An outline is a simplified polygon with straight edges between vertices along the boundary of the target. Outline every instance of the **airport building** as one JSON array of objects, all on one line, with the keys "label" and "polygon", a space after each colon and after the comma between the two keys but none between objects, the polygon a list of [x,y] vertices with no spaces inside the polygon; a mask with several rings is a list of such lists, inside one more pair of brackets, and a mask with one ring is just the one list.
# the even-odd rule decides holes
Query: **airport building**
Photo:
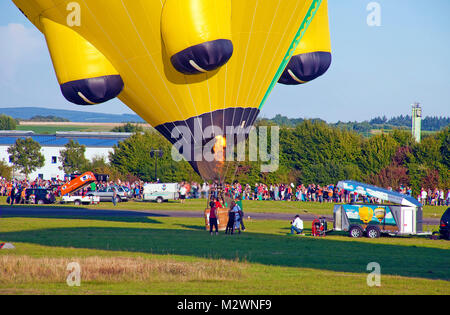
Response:
[{"label": "airport building", "polygon": [[[65,146],[71,139],[86,147],[85,156],[91,162],[93,158],[102,157],[108,162],[109,160],[109,153],[113,151],[113,146],[130,137],[132,133],[118,133],[102,132],[98,133],[82,132],[60,132],[50,135],[40,135],[30,131],[0,131],[0,161],[3,160],[11,166],[7,149],[15,143],[18,138],[31,138],[40,144],[41,148],[41,152],[45,158],[45,165],[29,175],[29,179],[41,178],[45,180],[56,179],[63,179],[65,174],[60,168],[62,165],[59,159],[60,151],[65,149]],[[20,178],[20,176],[17,172],[13,175]]]}]

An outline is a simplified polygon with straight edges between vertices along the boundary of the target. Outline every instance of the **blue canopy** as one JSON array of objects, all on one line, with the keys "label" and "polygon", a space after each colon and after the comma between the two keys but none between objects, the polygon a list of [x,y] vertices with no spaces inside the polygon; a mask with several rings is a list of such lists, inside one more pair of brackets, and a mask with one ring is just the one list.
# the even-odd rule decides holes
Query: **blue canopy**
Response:
[{"label": "blue canopy", "polygon": [[359,194],[380,199],[386,201],[406,206],[415,207],[422,207],[422,204],[412,197],[396,192],[374,186],[354,181],[340,181],[337,185],[337,187],[348,191],[355,192]]}]

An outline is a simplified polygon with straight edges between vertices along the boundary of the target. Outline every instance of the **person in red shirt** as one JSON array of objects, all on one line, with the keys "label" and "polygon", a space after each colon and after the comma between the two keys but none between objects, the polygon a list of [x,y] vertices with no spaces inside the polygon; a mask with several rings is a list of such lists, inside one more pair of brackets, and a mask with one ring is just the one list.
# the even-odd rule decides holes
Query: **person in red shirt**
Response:
[{"label": "person in red shirt", "polygon": [[214,198],[215,207],[218,209],[219,208],[223,208],[223,206],[220,202],[218,198]]},{"label": "person in red shirt", "polygon": [[216,202],[212,201],[210,203],[210,211],[209,220],[210,230],[210,234],[213,235],[213,228],[215,228],[216,234],[217,236],[218,234],[218,227],[217,218],[218,214],[217,209]]}]

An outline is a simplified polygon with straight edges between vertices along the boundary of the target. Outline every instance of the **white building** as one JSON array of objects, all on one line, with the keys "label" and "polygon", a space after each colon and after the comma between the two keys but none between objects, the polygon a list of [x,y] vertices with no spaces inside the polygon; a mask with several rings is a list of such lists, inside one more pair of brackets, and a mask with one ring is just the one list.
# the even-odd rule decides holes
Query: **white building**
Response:
[{"label": "white building", "polygon": [[58,158],[60,155],[60,151],[65,149],[64,147],[71,139],[86,147],[85,156],[91,162],[93,158],[102,157],[109,163],[109,153],[113,151],[113,146],[133,135],[129,133],[114,133],[104,132],[100,133],[78,132],[58,132],[53,135],[38,135],[31,131],[0,131],[0,160],[4,160],[8,165],[12,166],[9,160],[9,156],[7,149],[14,144],[17,138],[25,138],[30,137],[41,145],[41,152],[45,158],[45,165],[29,175],[29,179],[34,179],[39,177],[45,180],[56,179],[63,179],[65,174],[60,168],[62,165]]}]

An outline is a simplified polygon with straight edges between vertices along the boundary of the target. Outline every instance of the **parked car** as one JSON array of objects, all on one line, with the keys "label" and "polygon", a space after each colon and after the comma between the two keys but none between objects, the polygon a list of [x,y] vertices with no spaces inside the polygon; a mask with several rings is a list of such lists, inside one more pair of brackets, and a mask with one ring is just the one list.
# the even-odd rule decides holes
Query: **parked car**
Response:
[{"label": "parked car", "polygon": [[125,186],[121,186],[126,192],[128,196],[128,199],[132,199],[133,197],[133,191],[127,187]]},{"label": "parked car", "polygon": [[28,188],[30,189],[26,189],[26,203],[45,204],[52,204],[56,202],[56,199],[54,194],[52,190],[37,188]]},{"label": "parked car", "polygon": [[99,196],[101,202],[107,201],[111,202],[112,200],[113,195],[113,191],[116,190],[118,199],[117,198],[117,202],[128,201],[128,193],[125,191],[123,187],[119,186],[108,186],[110,187],[103,188],[98,190],[94,192],[89,192],[88,191],[87,196]]},{"label": "parked car", "polygon": [[450,208],[448,208],[444,213],[440,221],[440,236],[443,240],[444,239],[450,240]]}]

